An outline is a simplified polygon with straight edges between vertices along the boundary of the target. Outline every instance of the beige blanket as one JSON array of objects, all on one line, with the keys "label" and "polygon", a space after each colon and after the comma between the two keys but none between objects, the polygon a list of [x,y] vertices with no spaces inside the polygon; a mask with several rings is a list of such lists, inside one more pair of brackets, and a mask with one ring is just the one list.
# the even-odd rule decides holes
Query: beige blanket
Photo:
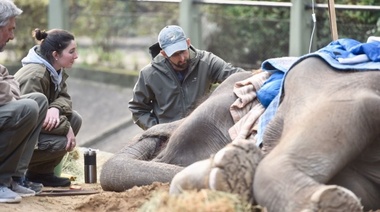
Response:
[{"label": "beige blanket", "polygon": [[256,92],[270,76],[270,72],[263,72],[259,72],[255,74],[251,77],[242,81],[236,82],[233,90],[238,99],[232,104],[230,108],[230,112],[235,123],[236,124],[229,129],[229,134],[232,140],[239,138],[255,141],[255,136],[257,133],[257,126],[259,118],[263,113],[266,110],[258,100],[256,96]]}]

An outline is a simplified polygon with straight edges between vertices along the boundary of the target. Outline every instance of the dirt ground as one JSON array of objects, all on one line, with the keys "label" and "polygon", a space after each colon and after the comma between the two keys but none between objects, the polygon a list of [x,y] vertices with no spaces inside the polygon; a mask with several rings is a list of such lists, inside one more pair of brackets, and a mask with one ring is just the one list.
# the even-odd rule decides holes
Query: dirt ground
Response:
[{"label": "dirt ground", "polygon": [[[155,183],[146,186],[134,187],[123,192],[117,192],[103,191],[99,183],[88,184],[84,183],[83,176],[84,165],[83,152],[86,148],[78,148],[66,156],[63,161],[62,175],[66,176],[72,179],[72,185],[70,188],[53,188],[45,187],[43,195],[39,195],[31,197],[26,197],[22,199],[21,203],[10,204],[0,203],[0,212],[70,212],[74,211],[83,212],[114,211],[143,212],[165,212],[172,211],[191,212],[195,211],[206,212],[262,212],[267,211],[259,206],[253,206],[243,202],[237,195],[221,192],[207,190],[195,191],[188,191],[176,196],[169,194],[169,183]],[[97,154],[97,168],[98,180],[103,165],[113,154],[99,151]],[[52,195],[51,190],[55,189],[58,195]],[[68,190],[74,194],[66,194]],[[375,211],[380,212],[380,210]]]},{"label": "dirt ground", "polygon": [[165,212],[172,211],[191,212],[195,211],[208,212],[261,212],[265,211],[261,208],[242,203],[237,195],[229,194],[222,192],[217,192],[208,190],[194,191],[187,192],[177,196],[173,196],[168,193],[169,183],[155,183],[145,186],[135,187],[123,192],[115,192],[103,191],[99,184],[82,184],[73,186],[81,187],[82,191],[96,191],[99,193],[87,195],[40,196],[28,197],[23,198],[21,203],[15,204],[0,204],[0,212],[22,212],[26,211],[31,212],[69,212],[73,211],[84,212],[110,211],[147,212]]},{"label": "dirt ground", "polygon": [[[123,192],[115,192],[103,191],[99,183],[89,184],[84,183],[84,167],[83,152],[86,148],[78,148],[66,156],[63,160],[62,176],[68,177],[72,179],[72,184],[71,188],[55,188],[58,189],[63,189],[75,191],[85,191],[98,192],[91,194],[87,194],[67,195],[63,194],[59,196],[42,196],[24,197],[20,203],[14,204],[0,204],[0,212],[26,212],[24,211],[33,212],[64,212],[79,211],[83,212],[90,211],[137,211],[156,191],[167,192],[169,187],[169,184],[155,183],[151,185],[140,187],[135,187]],[[113,154],[102,152],[97,152],[97,173],[99,178],[103,163],[110,158]],[[45,187],[44,190],[50,190],[54,188]]]},{"label": "dirt ground", "polygon": [[116,193],[118,192],[110,192],[102,190],[99,184],[80,184],[75,186],[80,186],[83,191],[98,191],[99,193],[87,195],[54,196],[40,196],[26,197],[22,199],[21,203],[15,204],[0,204],[0,211],[9,212],[9,211],[18,212],[26,212],[24,211],[33,212],[63,212],[78,211],[82,212],[107,211],[125,211],[132,212],[137,211],[144,203],[148,201],[152,194],[157,191],[168,192],[168,184],[155,183],[151,185],[140,187],[135,187],[124,192]]},{"label": "dirt ground", "polygon": [[[54,196],[50,193],[46,193],[42,196],[24,197],[20,203],[10,204],[0,203],[0,212],[67,212],[76,211],[80,212],[109,211],[124,211],[133,212],[138,211],[142,212],[193,211],[216,211],[220,212],[247,211],[253,211],[250,207],[241,203],[237,195],[225,194],[227,193],[204,190],[198,192],[192,191],[178,197],[169,194],[169,183],[154,183],[150,185],[138,187],[134,187],[123,192],[117,192],[103,191],[99,183],[99,177],[101,172],[102,166],[113,154],[100,151],[97,152],[97,165],[98,183],[90,184],[84,183],[84,162],[83,153],[87,148],[79,148],[64,157],[61,176],[69,177],[72,181],[72,188],[53,188],[45,187],[44,190],[48,191],[53,189],[60,190],[60,195]],[[70,195],[61,190],[77,191]],[[90,192],[90,194],[82,194],[79,192]]]}]

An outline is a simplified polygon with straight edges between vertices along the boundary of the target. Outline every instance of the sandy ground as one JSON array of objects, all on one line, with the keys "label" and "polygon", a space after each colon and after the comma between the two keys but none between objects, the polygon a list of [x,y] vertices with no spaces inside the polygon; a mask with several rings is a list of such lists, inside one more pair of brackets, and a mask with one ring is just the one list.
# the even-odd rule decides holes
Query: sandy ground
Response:
[{"label": "sandy ground", "polygon": [[[169,184],[155,183],[151,185],[140,187],[135,187],[123,192],[117,192],[103,191],[98,180],[97,183],[89,184],[84,183],[84,166],[83,151],[87,148],[78,148],[63,159],[64,162],[62,171],[62,175],[72,179],[72,184],[71,188],[57,188],[45,187],[44,190],[59,189],[64,189],[73,191],[77,191],[77,194],[67,195],[63,194],[59,196],[48,196],[51,194],[41,196],[25,197],[22,199],[21,203],[13,204],[0,204],[0,212],[49,212],[92,211],[136,211],[157,191],[168,193]],[[104,162],[110,158],[113,154],[106,152],[97,151],[97,169],[98,179]],[[81,194],[78,192],[85,192],[94,192],[91,194]]]},{"label": "sandy ground", "polygon": [[0,212],[26,212],[24,211],[33,212],[61,212],[80,211],[84,212],[105,211],[124,211],[133,212],[138,210],[151,196],[156,191],[168,191],[168,184],[155,183],[151,185],[142,187],[135,187],[124,192],[117,193],[115,192],[107,192],[102,190],[99,184],[79,184],[84,191],[97,191],[100,193],[88,195],[53,196],[41,196],[27,197],[23,198],[21,203],[15,204],[0,204]]},{"label": "sandy ground", "polygon": [[[254,210],[249,206],[242,204],[238,196],[221,192],[215,192],[208,190],[192,191],[176,196],[169,194],[169,183],[155,183],[146,186],[134,187],[123,192],[116,192],[104,191],[101,187],[99,183],[88,184],[84,183],[83,176],[83,151],[87,148],[78,148],[64,159],[62,175],[72,178],[72,186],[69,188],[56,188],[44,187],[45,192],[54,189],[60,189],[60,196],[53,196],[48,192],[43,195],[39,195],[31,197],[26,197],[22,199],[21,203],[13,204],[0,204],[0,212],[69,212],[73,211],[86,212],[102,211],[155,212],[169,212],[173,211],[190,212],[196,211],[205,212],[209,211],[222,212],[233,212],[237,211],[242,212],[261,211],[260,209]],[[98,179],[104,162],[108,160],[113,154],[106,152],[97,151],[97,161]],[[61,190],[63,189],[71,191],[73,194],[69,195]],[[90,192],[85,194],[79,192]]]}]

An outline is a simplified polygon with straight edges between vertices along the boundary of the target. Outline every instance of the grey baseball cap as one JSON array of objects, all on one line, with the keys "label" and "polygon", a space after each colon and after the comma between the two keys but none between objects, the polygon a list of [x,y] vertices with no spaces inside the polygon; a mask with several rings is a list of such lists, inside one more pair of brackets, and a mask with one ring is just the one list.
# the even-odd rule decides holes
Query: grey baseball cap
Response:
[{"label": "grey baseball cap", "polygon": [[182,51],[187,49],[188,48],[185,34],[182,28],[178,26],[174,25],[169,25],[162,29],[158,36],[158,40],[160,47],[164,50],[168,57],[172,56],[172,54],[178,51]]}]

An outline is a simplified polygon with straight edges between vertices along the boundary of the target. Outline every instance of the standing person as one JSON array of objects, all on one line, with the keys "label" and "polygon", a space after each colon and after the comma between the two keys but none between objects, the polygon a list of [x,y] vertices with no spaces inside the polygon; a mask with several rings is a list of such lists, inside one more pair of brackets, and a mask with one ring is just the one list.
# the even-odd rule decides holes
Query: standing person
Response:
[{"label": "standing person", "polygon": [[54,175],[54,169],[60,162],[66,153],[73,150],[76,145],[76,136],[80,129],[82,122],[82,118],[77,112],[72,109],[72,105],[71,98],[67,91],[67,86],[66,81],[68,77],[65,68],[71,68],[74,62],[78,57],[77,50],[77,46],[73,35],[65,30],[59,29],[53,29],[46,32],[39,29],[35,29],[34,34],[35,39],[41,42],[30,49],[26,57],[22,59],[22,68],[16,72],[15,79],[20,83],[21,93],[25,94],[33,92],[39,92],[44,94],[48,100],[49,108],[39,136],[38,147],[34,152],[28,168],[26,176],[30,181],[42,183],[45,186],[55,187],[70,186],[71,182],[68,178],[59,177]]},{"label": "standing person", "polygon": [[[132,113],[133,121],[140,127],[145,130],[157,124],[171,122],[185,117],[195,107],[198,100],[210,91],[212,84],[216,83],[220,83],[233,73],[246,71],[240,68],[234,67],[217,56],[209,52],[197,49],[191,45],[190,39],[186,37],[182,28],[175,25],[170,25],[162,29],[158,36],[158,44],[161,49],[159,54],[153,58],[152,62],[141,70],[137,81],[133,90],[133,96],[129,103],[129,108]],[[154,52],[154,48],[150,47],[151,52]]]},{"label": "standing person", "polygon": [[[32,186],[39,192],[43,187],[34,183],[25,181],[25,174],[39,135],[47,110],[47,100],[45,96],[39,93],[32,93],[20,96],[19,84],[17,82],[4,66],[0,65],[0,203],[17,203],[21,201],[22,197],[35,195],[35,191],[26,187]],[[7,42],[14,39],[14,31],[16,27],[16,17],[23,12],[11,0],[0,0],[0,53],[4,50]]]}]

